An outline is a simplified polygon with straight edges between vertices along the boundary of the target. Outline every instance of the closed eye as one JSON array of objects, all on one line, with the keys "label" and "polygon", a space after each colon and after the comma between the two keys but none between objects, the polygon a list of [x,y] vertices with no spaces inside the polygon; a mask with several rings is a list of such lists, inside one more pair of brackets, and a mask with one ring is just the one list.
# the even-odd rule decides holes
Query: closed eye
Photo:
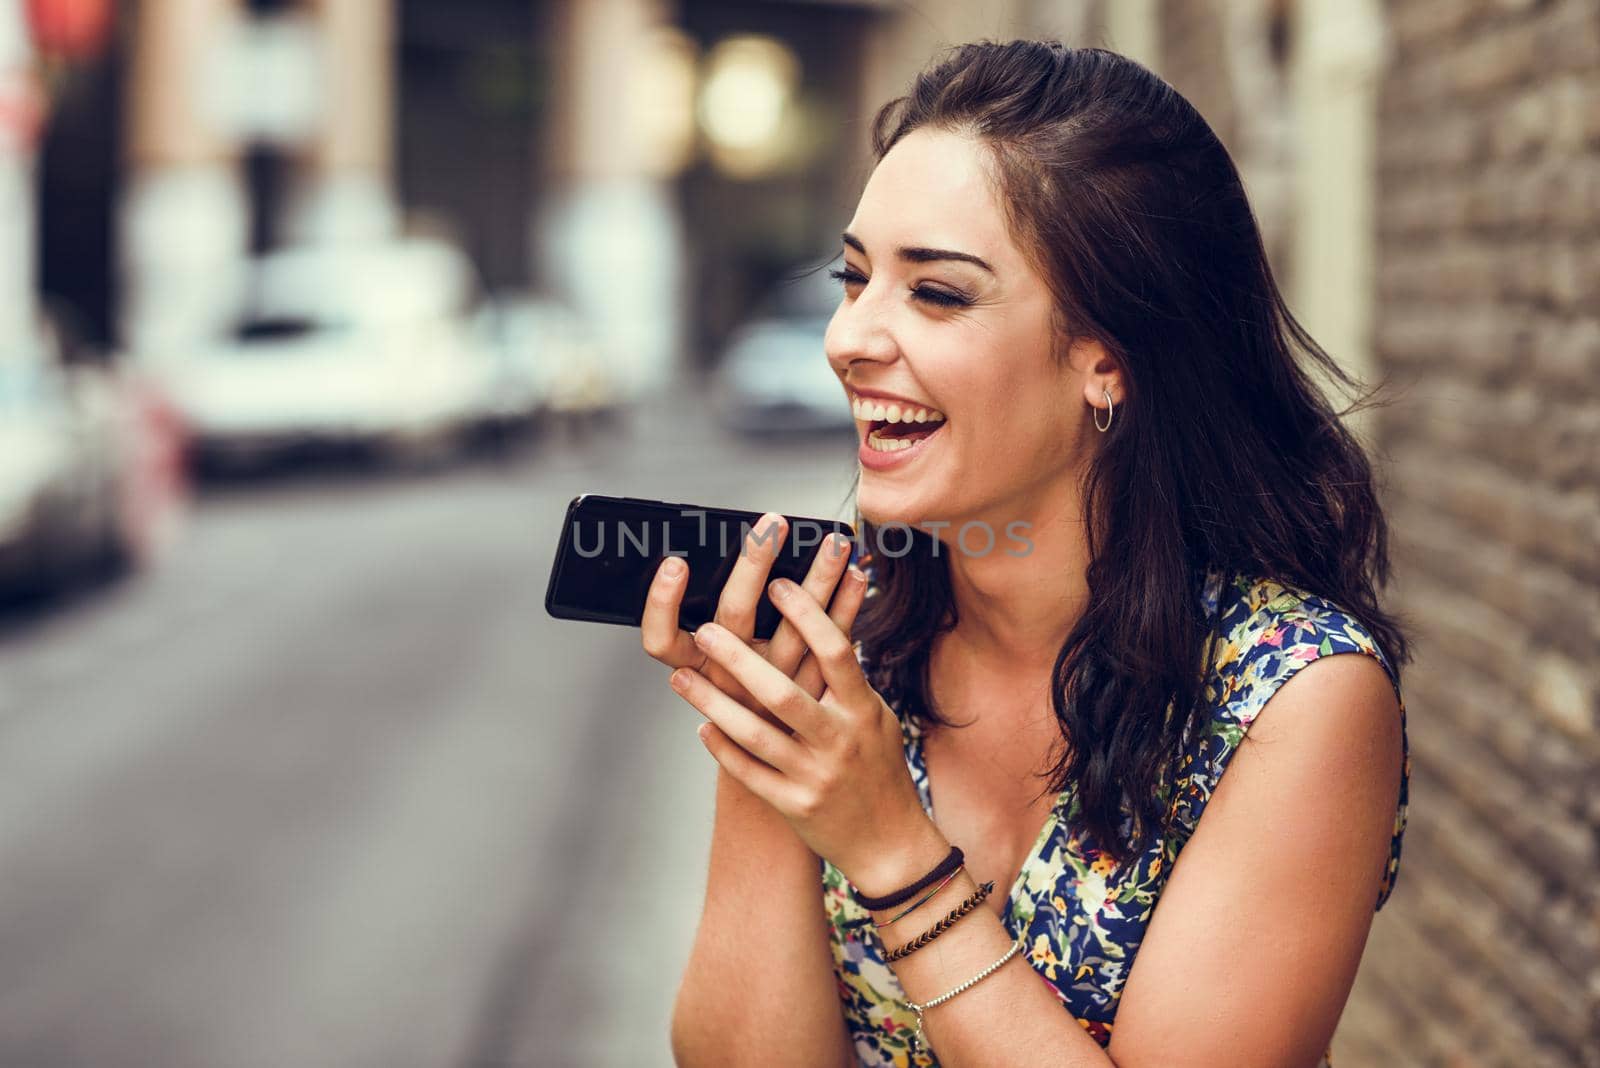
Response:
[{"label": "closed eye", "polygon": [[[939,307],[962,307],[971,303],[967,298],[921,285],[912,291],[915,298]],[[864,284],[868,280],[853,268],[830,270],[829,277],[842,282],[846,286]]]}]

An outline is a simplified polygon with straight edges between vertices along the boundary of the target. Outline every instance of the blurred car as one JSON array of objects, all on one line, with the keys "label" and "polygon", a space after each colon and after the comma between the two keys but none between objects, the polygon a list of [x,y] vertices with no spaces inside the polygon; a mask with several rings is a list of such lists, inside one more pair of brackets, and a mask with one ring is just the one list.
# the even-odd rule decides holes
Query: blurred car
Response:
[{"label": "blurred car", "polygon": [[538,397],[538,409],[564,418],[612,414],[622,402],[617,386],[604,361],[598,339],[579,314],[570,307],[550,297],[530,294],[503,298],[496,304],[502,357],[503,397]]},{"label": "blurred car", "polygon": [[249,266],[246,305],[232,337],[201,351],[152,362],[152,369],[170,394],[186,426],[192,455],[203,466],[250,466],[319,448],[356,446],[405,462],[431,462],[457,451],[474,423],[483,418],[496,372],[493,355],[472,320],[477,285],[471,265],[458,249],[438,240],[409,239],[354,246],[292,248],[268,254]]},{"label": "blurred car", "polygon": [[473,334],[490,361],[490,369],[485,378],[485,389],[475,426],[480,435],[499,439],[529,428],[544,411],[546,404],[545,385],[533,361],[521,352],[503,307],[491,299],[483,303],[473,319]]},{"label": "blurred car", "polygon": [[183,497],[183,484],[164,478],[161,463],[175,451],[173,438],[152,417],[154,399],[125,376],[100,366],[66,366],[52,336],[46,336],[27,351],[0,353],[0,596],[6,599],[47,594],[153,561],[172,540]]},{"label": "blurred car", "polygon": [[822,271],[778,287],[758,308],[753,317],[734,330],[711,377],[711,403],[721,423],[739,433],[756,434],[853,430],[853,417],[843,388],[827,361],[823,347],[824,334],[840,298],[840,287]]}]

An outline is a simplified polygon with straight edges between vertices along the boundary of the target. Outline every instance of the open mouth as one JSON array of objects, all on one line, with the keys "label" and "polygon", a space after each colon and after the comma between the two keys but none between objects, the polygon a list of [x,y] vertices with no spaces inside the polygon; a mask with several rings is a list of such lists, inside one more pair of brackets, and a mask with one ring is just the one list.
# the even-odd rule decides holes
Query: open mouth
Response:
[{"label": "open mouth", "polygon": [[944,414],[936,409],[920,405],[881,402],[871,398],[855,397],[852,403],[852,410],[857,419],[867,423],[866,443],[869,448],[882,452],[894,452],[908,448],[938,432],[946,422]]},{"label": "open mouth", "polygon": [[917,442],[932,436],[945,426],[943,420],[931,424],[901,423],[889,423],[885,421],[875,420],[870,423],[866,439],[868,446],[877,451],[890,452],[908,448]]}]

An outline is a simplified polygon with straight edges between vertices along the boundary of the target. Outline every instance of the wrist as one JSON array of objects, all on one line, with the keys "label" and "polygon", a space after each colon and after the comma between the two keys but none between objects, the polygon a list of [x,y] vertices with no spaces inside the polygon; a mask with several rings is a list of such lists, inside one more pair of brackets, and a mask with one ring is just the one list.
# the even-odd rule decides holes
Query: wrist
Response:
[{"label": "wrist", "polygon": [[949,855],[952,845],[934,823],[923,813],[913,829],[882,844],[872,855],[841,871],[860,893],[873,898],[883,897],[924,877]]}]

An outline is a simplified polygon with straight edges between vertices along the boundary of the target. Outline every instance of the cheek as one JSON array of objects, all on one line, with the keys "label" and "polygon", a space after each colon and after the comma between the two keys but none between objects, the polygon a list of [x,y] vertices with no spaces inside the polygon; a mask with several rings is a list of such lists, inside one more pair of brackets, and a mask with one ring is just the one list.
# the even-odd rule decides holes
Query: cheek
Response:
[{"label": "cheek", "polygon": [[961,441],[970,450],[1006,449],[1008,438],[1013,449],[1019,440],[1060,439],[1070,434],[1069,409],[1062,400],[1070,395],[1070,384],[1065,381],[1048,343],[1049,334],[1042,314],[1015,309],[1017,317],[1026,321],[1012,329],[994,329],[992,321],[953,331],[946,324],[920,332],[909,330],[901,336],[916,379],[950,417]]},{"label": "cheek", "polygon": [[1039,434],[1060,432],[1062,409],[1054,398],[1060,396],[1060,385],[1053,380],[1017,372],[1007,365],[1003,355],[978,359],[964,367],[963,372],[939,383],[937,396],[948,398],[945,410],[957,425],[986,441],[1005,437],[1031,437]]},{"label": "cheek", "polygon": [[996,388],[1001,384],[991,377],[978,381],[969,381],[955,388],[950,412],[954,439],[964,457],[972,458],[973,466],[992,470],[1012,465],[1025,456],[1041,460],[1057,456],[1074,435],[1070,408],[1062,400],[1068,388],[1055,378],[1021,381],[1008,388]]}]

